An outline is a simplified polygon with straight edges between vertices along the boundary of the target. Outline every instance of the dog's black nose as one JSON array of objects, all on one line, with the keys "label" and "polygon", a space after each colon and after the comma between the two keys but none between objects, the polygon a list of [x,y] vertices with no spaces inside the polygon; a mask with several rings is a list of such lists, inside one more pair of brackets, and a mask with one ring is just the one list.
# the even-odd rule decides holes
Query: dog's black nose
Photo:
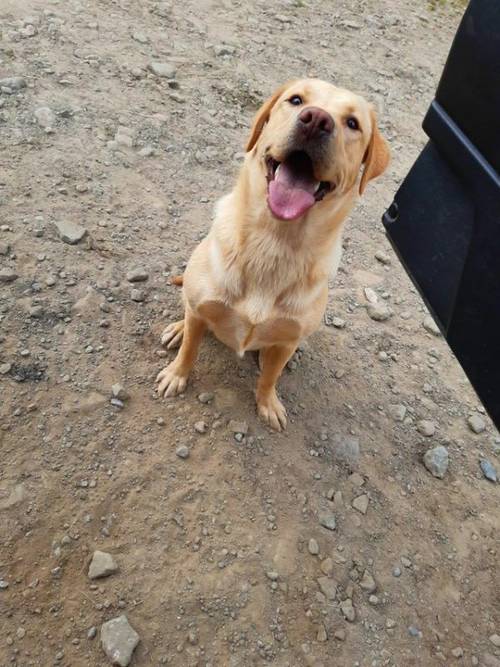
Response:
[{"label": "dog's black nose", "polygon": [[329,113],[317,107],[306,107],[301,112],[298,118],[298,127],[300,132],[308,139],[312,139],[325,137],[331,134],[334,128],[334,121]]}]

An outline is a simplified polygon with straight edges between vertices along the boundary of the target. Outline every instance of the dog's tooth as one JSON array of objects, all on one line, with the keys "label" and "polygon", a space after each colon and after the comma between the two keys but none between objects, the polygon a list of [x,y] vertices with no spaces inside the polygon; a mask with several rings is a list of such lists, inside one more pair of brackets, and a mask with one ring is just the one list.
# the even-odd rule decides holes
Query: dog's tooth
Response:
[{"label": "dog's tooth", "polygon": [[316,187],[314,193],[315,191],[315,195],[317,193],[321,186],[321,182],[318,182],[317,186]]},{"label": "dog's tooth", "polygon": [[281,166],[281,162],[277,167],[275,171],[275,175],[276,177],[278,173]]}]

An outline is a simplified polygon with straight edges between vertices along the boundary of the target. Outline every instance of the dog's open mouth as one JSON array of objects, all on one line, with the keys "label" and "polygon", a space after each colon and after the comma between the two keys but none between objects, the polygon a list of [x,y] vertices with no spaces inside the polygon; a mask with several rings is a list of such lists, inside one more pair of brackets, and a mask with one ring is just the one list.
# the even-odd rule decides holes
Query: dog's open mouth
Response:
[{"label": "dog's open mouth", "polygon": [[334,185],[326,181],[315,180],[313,164],[311,159],[305,151],[294,151],[284,161],[279,162],[271,157],[267,157],[268,204],[274,216],[283,220],[294,220],[300,217],[318,201],[333,189]]}]

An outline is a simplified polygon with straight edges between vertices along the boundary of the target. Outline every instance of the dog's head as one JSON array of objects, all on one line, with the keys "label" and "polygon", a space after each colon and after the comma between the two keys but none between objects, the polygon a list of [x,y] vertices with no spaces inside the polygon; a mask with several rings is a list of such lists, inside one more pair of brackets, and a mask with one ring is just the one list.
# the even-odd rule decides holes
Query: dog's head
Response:
[{"label": "dog's head", "polygon": [[382,174],[389,162],[389,150],[378,129],[374,110],[368,102],[358,95],[317,79],[307,79],[289,83],[279,89],[262,105],[255,118],[246,148],[258,162],[263,179],[267,179],[267,202],[274,217],[284,220],[297,220],[314,206],[327,207],[356,187],[361,167],[363,171],[359,184],[359,194],[363,193],[368,181]]}]

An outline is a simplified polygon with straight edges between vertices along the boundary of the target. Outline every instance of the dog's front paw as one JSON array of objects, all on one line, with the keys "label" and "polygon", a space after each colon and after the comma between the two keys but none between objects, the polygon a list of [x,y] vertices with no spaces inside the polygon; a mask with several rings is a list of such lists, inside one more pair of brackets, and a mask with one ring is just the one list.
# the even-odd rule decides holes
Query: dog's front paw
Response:
[{"label": "dog's front paw", "polygon": [[159,395],[165,397],[169,397],[177,395],[181,393],[185,390],[187,384],[188,376],[180,373],[177,365],[174,361],[162,370],[157,376],[156,381],[158,384],[157,390]]},{"label": "dog's front paw", "polygon": [[272,393],[264,397],[257,397],[257,403],[258,413],[261,418],[274,429],[278,431],[285,429],[287,424],[286,411],[274,390]]}]

